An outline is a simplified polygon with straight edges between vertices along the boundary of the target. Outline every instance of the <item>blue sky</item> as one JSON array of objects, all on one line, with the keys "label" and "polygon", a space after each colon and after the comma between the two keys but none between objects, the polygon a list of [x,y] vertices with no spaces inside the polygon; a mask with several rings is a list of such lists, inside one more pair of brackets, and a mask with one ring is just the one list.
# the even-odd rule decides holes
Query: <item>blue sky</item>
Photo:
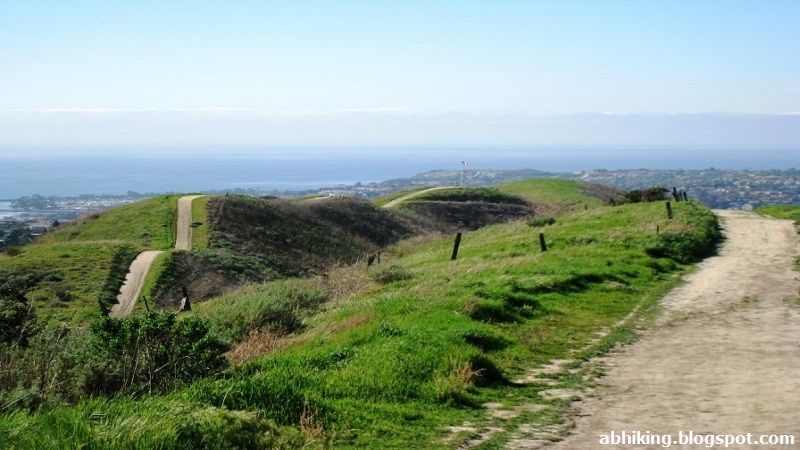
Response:
[{"label": "blue sky", "polygon": [[114,144],[381,145],[621,145],[800,146],[800,2],[795,0],[613,1],[183,1],[4,0],[0,5],[0,144]]}]

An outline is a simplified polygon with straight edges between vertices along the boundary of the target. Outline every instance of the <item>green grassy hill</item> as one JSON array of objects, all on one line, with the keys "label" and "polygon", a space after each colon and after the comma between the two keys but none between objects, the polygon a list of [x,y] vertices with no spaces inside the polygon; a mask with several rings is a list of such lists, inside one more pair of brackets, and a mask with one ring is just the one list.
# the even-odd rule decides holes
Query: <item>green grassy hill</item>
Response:
[{"label": "green grassy hill", "polygon": [[174,244],[174,225],[177,196],[163,196],[84,217],[72,223],[63,225],[23,248],[21,254],[14,257],[0,253],[0,284],[10,283],[26,290],[38,316],[46,320],[68,323],[84,323],[101,315],[98,300],[109,306],[113,303],[130,264],[139,252],[149,249],[166,249]]},{"label": "green grassy hill", "polygon": [[[717,221],[709,210],[694,202],[673,203],[674,219],[667,220],[662,202],[609,207],[587,195],[580,184],[513,183],[494,190],[457,190],[415,199],[414,203],[448,202],[467,204],[505,204],[527,208],[545,203],[571,205],[571,211],[540,224],[526,216],[464,233],[458,258],[451,261],[453,239],[414,221],[419,212],[388,211],[356,200],[322,200],[306,204],[234,197],[211,198],[208,202],[208,248],[190,252],[192,258],[202,258],[202,252],[223,252],[255,258],[275,273],[286,269],[310,276],[257,283],[194,306],[183,321],[201,319],[233,346],[228,355],[231,365],[225,372],[190,382],[152,396],[124,392],[116,397],[80,398],[73,405],[55,406],[51,401],[36,413],[10,405],[0,417],[0,446],[22,448],[80,447],[115,448],[130,446],[137,436],[146,438],[139,445],[155,448],[301,448],[458,448],[473,439],[486,437],[485,448],[499,448],[522,424],[543,428],[563,420],[572,399],[568,393],[586,386],[596,375],[584,361],[636,336],[630,317],[651,313],[661,295],[696,261],[712,251],[720,236]],[[91,380],[49,371],[47,379],[67,385],[93,386]],[[337,256],[346,262],[382,248],[380,264],[337,265]],[[555,359],[571,359],[563,371],[534,376],[532,371]],[[0,398],[4,406],[23,395],[16,391]],[[539,233],[546,237],[548,251],[540,251]],[[285,230],[282,234],[266,231],[267,224]],[[423,223],[437,223],[429,215]]]}]

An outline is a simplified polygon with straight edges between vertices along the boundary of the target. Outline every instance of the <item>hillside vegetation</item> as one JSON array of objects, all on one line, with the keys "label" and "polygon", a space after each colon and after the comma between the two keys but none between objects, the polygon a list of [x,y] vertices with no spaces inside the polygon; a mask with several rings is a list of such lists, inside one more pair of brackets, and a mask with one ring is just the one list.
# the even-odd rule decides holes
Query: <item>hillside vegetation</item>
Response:
[{"label": "hillside vegetation", "polygon": [[[529,216],[464,233],[457,259],[452,261],[453,236],[441,236],[431,216],[415,222],[420,212],[387,211],[356,200],[322,200],[308,204],[232,197],[212,198],[208,204],[208,249],[185,253],[194,259],[206,251],[243,255],[275,274],[299,274],[307,277],[262,282],[195,306],[187,318],[204,324],[234,348],[228,354],[231,366],[222,373],[188,381],[143,397],[141,390],[116,397],[77,398],[73,405],[48,404],[34,412],[9,405],[16,397],[0,397],[5,413],[0,419],[0,446],[20,448],[90,447],[117,448],[137,445],[152,448],[322,448],[458,448],[477,438],[488,447],[501,445],[521,425],[544,428],[562,420],[572,399],[555,394],[581,388],[591,377],[584,361],[634,337],[628,314],[645,314],[691,264],[713,251],[720,235],[716,216],[697,202],[673,203],[674,219],[667,219],[663,203],[641,203],[612,207],[570,190],[570,197],[527,191],[524,185],[497,188],[516,190],[517,199],[504,204],[535,209],[542,196],[553,195],[556,204],[586,205],[541,222]],[[449,202],[486,204],[472,193],[458,190],[445,197],[416,198],[413,203]],[[531,371],[554,359],[573,359],[568,371],[533,376]],[[380,263],[344,265],[377,250],[382,250]],[[546,237],[548,251],[540,250],[539,233]],[[493,197],[496,192],[476,191],[479,198]],[[531,183],[530,189],[546,190],[547,186]],[[114,320],[100,329],[113,331]],[[270,231],[266,223],[281,224]]]},{"label": "hillside vegetation", "polygon": [[109,308],[114,301],[130,264],[139,252],[149,249],[165,249],[174,244],[174,225],[177,196],[162,196],[99,213],[95,213],[60,227],[23,248],[19,255],[11,256],[0,254],[0,284],[8,283],[25,291],[38,316],[57,322],[72,323],[84,323],[99,316],[101,312],[98,301]]}]

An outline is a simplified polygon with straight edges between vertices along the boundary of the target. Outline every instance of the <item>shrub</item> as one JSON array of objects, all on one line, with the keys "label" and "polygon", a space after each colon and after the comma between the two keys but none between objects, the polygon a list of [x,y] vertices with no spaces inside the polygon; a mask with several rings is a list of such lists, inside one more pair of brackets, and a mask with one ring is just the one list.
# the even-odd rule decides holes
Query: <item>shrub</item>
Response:
[{"label": "shrub", "polygon": [[643,190],[633,190],[625,194],[625,198],[629,203],[652,202],[666,200],[666,194],[670,191],[664,187],[651,187]]},{"label": "shrub", "polygon": [[306,317],[313,313],[319,305],[328,300],[327,295],[322,290],[311,287],[302,280],[284,280],[250,288],[246,295],[242,292],[230,297],[223,297],[210,304],[206,314],[210,323],[219,334],[233,341],[241,340],[253,330],[267,329],[280,333],[291,333],[300,329]]},{"label": "shrub", "polygon": [[535,228],[538,227],[543,227],[555,224],[557,220],[553,217],[543,217],[541,218],[537,218],[529,220],[526,222],[528,226]]},{"label": "shrub", "polygon": [[669,258],[679,263],[686,264],[698,261],[714,252],[718,243],[721,239],[722,235],[717,217],[710,211],[700,206],[695,202],[684,202],[685,212],[691,219],[686,228],[674,231],[668,231],[657,236],[645,250],[649,256],[660,258]]},{"label": "shrub", "polygon": [[15,286],[8,284],[4,284],[0,286],[0,343],[18,343],[24,345],[27,343],[27,338],[33,334],[34,316],[32,309],[27,299],[23,290]]},{"label": "shrub", "polygon": [[95,338],[95,345],[106,357],[115,362],[113,372],[108,374],[118,385],[117,389],[135,392],[148,391],[165,392],[183,382],[210,375],[224,369],[227,364],[223,354],[228,348],[211,334],[207,322],[197,317],[191,317],[178,321],[176,314],[151,312],[146,315],[121,319],[103,317],[92,324],[90,329]]}]

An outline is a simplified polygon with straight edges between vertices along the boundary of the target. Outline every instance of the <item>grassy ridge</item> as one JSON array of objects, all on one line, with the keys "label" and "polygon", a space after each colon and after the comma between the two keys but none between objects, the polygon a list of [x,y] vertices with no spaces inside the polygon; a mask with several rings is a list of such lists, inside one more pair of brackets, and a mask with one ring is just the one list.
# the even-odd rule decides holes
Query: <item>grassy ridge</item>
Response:
[{"label": "grassy ridge", "polygon": [[604,186],[595,185],[578,181],[552,178],[539,178],[508,183],[496,186],[499,191],[507,194],[518,195],[533,203],[557,204],[587,205],[591,207],[598,206],[606,202],[610,198],[620,194],[618,190]]},{"label": "grassy ridge", "polygon": [[179,196],[167,195],[146,200],[99,213],[93,213],[73,223],[59,228],[42,239],[41,244],[76,241],[123,241],[138,246],[143,249],[160,250],[165,250],[174,246],[175,240],[175,224],[177,203]]}]

